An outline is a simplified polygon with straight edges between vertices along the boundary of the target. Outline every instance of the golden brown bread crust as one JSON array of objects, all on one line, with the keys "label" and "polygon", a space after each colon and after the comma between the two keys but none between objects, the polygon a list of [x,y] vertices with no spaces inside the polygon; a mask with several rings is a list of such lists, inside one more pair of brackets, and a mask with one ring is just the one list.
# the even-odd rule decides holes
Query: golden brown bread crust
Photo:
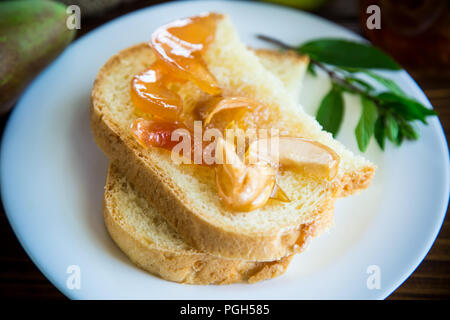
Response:
[{"label": "golden brown bread crust", "polygon": [[[271,58],[278,59],[283,59],[283,60],[287,59],[294,63],[302,62],[306,64],[309,63],[309,56],[305,55],[300,55],[293,51],[292,50],[280,51],[275,50],[271,49],[254,49],[258,56],[273,57]],[[250,48],[249,48],[250,50],[254,50]]]},{"label": "golden brown bread crust", "polygon": [[354,194],[368,188],[375,173],[376,168],[373,166],[367,167],[362,170],[363,171],[356,174],[354,174],[343,176],[340,182],[339,192],[338,193],[338,197],[346,197],[350,195]]},{"label": "golden brown bread crust", "polygon": [[113,240],[130,259],[131,261],[141,268],[166,280],[182,283],[193,284],[225,284],[249,281],[247,282],[252,283],[267,279],[273,278],[284,273],[292,259],[293,255],[281,259],[277,261],[265,262],[253,262],[249,261],[220,259],[210,255],[201,253],[195,254],[185,254],[160,249],[147,244],[131,231],[127,230],[127,226],[119,223],[115,218],[115,214],[110,212],[104,201],[103,210],[105,224]]},{"label": "golden brown bread crust", "polygon": [[[110,167],[105,188],[103,203],[103,214],[106,227],[112,238],[130,260],[143,269],[164,279],[180,283],[199,284],[226,284],[238,282],[247,282],[252,283],[276,277],[284,273],[293,257],[293,254],[276,261],[262,262],[222,259],[203,253],[194,250],[172,249],[163,248],[150,241],[140,234],[128,223],[119,210],[112,195],[115,182]],[[302,226],[302,233],[305,237],[304,242],[304,249],[312,236],[316,236],[330,227],[333,221],[334,209],[330,208],[326,214],[316,221]]]},{"label": "golden brown bread crust", "polygon": [[[107,107],[102,95],[101,83],[113,66],[120,63],[123,55],[128,56],[147,48],[147,44],[139,44],[122,51],[111,58],[100,70],[94,83],[91,100],[91,128],[96,142],[111,160],[115,162],[123,175],[151,202],[156,206],[169,223],[183,238],[187,243],[199,250],[221,258],[238,259],[253,261],[272,261],[296,253],[304,246],[304,241],[310,237],[304,234],[300,226],[275,234],[243,234],[221,228],[202,219],[189,205],[189,201],[181,196],[172,185],[170,177],[166,177],[154,166],[145,162],[139,150],[140,147],[136,141],[128,137],[121,136],[120,130],[102,109]],[[316,209],[314,216],[322,216],[334,203],[334,197]]]}]

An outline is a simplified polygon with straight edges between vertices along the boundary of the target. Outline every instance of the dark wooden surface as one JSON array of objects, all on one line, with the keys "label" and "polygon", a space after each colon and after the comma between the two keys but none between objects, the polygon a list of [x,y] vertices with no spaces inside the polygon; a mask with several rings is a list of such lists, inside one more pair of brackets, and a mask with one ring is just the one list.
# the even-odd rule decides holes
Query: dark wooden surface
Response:
[{"label": "dark wooden surface", "polygon": [[[0,213],[0,242],[2,246],[0,253],[0,297],[5,297],[23,299],[66,299],[63,295],[48,281],[30,260],[17,240],[8,223],[2,207]],[[450,223],[447,215],[438,237],[432,248],[424,260],[414,272],[388,299],[450,299]],[[438,112],[448,142],[450,134],[450,80],[445,80],[422,75],[422,70],[409,70]],[[360,34],[361,32],[357,16],[358,12],[356,1],[342,0],[337,0],[321,10],[317,14],[344,26]],[[107,21],[126,13],[159,1],[149,1],[137,0],[126,5],[121,5],[100,16],[82,19],[82,29],[78,37]],[[0,118],[0,127],[1,133],[9,115]]]}]

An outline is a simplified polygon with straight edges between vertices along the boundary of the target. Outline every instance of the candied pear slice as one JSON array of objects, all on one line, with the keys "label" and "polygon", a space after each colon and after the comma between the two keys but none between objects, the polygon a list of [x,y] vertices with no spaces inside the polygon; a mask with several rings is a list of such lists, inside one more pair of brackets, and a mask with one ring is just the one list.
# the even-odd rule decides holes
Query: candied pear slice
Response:
[{"label": "candied pear slice", "polygon": [[271,138],[257,140],[251,143],[248,150],[248,159],[249,163],[257,163],[263,161],[276,168],[282,167],[288,169],[299,169],[305,173],[320,178],[333,179],[336,175],[339,167],[340,157],[331,148],[316,141],[298,137],[269,137]]}]

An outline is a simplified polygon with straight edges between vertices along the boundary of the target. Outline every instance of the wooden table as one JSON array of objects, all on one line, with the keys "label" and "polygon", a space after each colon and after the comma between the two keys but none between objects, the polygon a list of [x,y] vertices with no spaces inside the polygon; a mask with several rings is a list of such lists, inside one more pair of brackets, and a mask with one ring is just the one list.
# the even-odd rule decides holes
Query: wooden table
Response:
[{"label": "wooden table", "polygon": [[[2,207],[0,213],[0,242],[3,248],[0,252],[0,296],[14,298],[51,299],[66,299],[63,295],[48,281],[30,260],[17,240],[8,223]],[[388,298],[390,299],[450,299],[450,224],[448,214],[437,239],[429,253],[413,274]],[[412,75],[424,91],[438,113],[448,141],[450,134],[450,81],[422,76],[422,72],[413,72]],[[322,16],[346,27],[358,33],[362,33],[357,18],[357,1],[337,0],[317,13]],[[82,20],[82,29],[78,37],[103,23],[123,14],[146,6],[157,1],[149,1],[137,0],[126,6],[122,5],[99,17],[94,17]],[[0,118],[0,127],[1,133],[9,115]]]}]

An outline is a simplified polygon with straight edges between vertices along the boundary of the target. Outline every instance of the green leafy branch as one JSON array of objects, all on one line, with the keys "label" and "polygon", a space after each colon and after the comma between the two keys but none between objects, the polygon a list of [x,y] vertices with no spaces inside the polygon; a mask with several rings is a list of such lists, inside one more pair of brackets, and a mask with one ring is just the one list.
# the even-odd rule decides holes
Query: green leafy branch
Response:
[{"label": "green leafy branch", "polygon": [[[361,96],[362,112],[355,133],[359,149],[364,153],[373,135],[382,150],[384,150],[386,139],[399,146],[406,140],[417,140],[419,136],[413,122],[417,120],[427,124],[426,118],[437,114],[432,110],[427,108],[417,101],[409,96],[392,80],[384,77],[370,69],[400,70],[401,68],[393,59],[375,47],[362,43],[339,39],[329,39],[325,38],[309,41],[297,47],[291,46],[273,38],[258,34],[259,39],[272,43],[283,49],[290,50],[310,56],[309,73],[316,76],[316,69],[320,69],[328,75],[332,83],[332,87],[320,103],[316,118],[325,130],[336,136],[340,129],[344,113],[344,104],[343,93],[347,92]],[[381,92],[376,90],[370,83],[362,79],[359,75],[364,75],[372,79],[384,88]]]}]

